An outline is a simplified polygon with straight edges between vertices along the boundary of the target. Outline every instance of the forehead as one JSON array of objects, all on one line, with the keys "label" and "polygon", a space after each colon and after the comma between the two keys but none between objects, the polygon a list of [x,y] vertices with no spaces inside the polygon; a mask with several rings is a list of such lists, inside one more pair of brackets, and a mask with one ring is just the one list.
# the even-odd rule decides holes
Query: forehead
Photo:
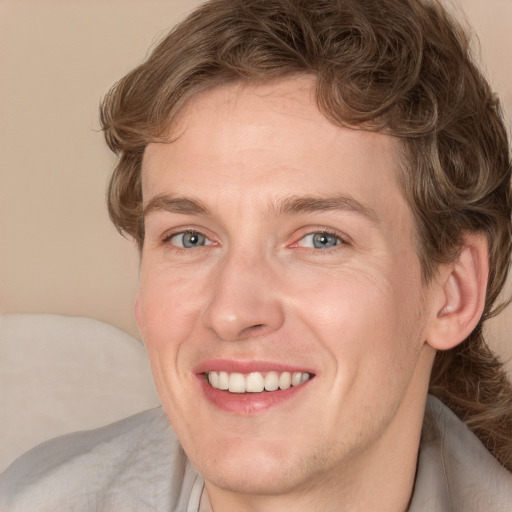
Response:
[{"label": "forehead", "polygon": [[228,84],[194,95],[184,106],[175,120],[168,135],[169,143],[148,145],[144,155],[142,176],[144,204],[161,194],[174,194],[188,196],[204,194],[206,199],[214,201],[223,195],[250,196],[251,200],[265,195],[279,201],[289,196],[299,197],[304,195],[323,196],[342,195],[356,199],[363,203],[377,203],[378,209],[387,209],[405,206],[399,183],[400,153],[398,139],[384,134],[335,126],[320,112],[316,104],[315,79],[308,76],[298,76],[260,84]]}]

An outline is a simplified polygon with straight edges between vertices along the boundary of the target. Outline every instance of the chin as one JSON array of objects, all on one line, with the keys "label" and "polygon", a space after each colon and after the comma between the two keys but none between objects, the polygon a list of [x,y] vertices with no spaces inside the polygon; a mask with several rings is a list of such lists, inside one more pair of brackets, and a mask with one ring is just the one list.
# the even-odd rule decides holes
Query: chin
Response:
[{"label": "chin", "polygon": [[251,495],[283,495],[306,484],[311,480],[315,462],[310,463],[304,458],[299,457],[296,449],[288,451],[283,448],[283,443],[270,443],[266,446],[261,439],[255,444],[240,442],[234,439],[227,443],[222,443],[216,453],[212,452],[210,447],[210,457],[206,459],[196,452],[200,457],[190,457],[194,466],[208,483],[218,488],[235,493]]},{"label": "chin", "polygon": [[299,487],[306,479],[301,470],[296,468],[292,471],[281,464],[270,465],[270,467],[265,467],[255,461],[249,456],[242,467],[238,464],[228,464],[221,468],[217,466],[213,468],[206,468],[202,475],[206,482],[226,491],[248,495],[281,495],[286,494]]}]

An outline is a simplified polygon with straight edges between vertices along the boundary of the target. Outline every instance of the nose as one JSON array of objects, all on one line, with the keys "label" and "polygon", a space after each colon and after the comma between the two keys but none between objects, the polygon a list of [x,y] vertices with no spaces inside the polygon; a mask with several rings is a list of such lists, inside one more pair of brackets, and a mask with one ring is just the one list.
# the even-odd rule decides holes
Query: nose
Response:
[{"label": "nose", "polygon": [[211,298],[203,315],[203,327],[213,330],[220,339],[231,341],[241,340],[270,333],[280,328],[284,321],[284,315],[283,306],[276,288],[276,277],[269,264],[264,258],[256,255],[251,256],[246,252],[230,255],[224,262],[219,262],[214,290],[212,290]]}]

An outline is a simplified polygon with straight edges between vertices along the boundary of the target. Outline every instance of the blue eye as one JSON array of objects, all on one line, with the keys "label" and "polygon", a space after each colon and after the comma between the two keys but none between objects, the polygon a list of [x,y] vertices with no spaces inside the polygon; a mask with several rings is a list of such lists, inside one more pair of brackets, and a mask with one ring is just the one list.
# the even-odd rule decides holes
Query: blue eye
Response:
[{"label": "blue eye", "polygon": [[196,231],[187,231],[185,232],[179,233],[169,238],[170,243],[176,247],[185,248],[195,248],[204,246],[208,245],[212,245],[212,242],[204,235]]},{"label": "blue eye", "polygon": [[342,242],[339,237],[333,234],[326,232],[317,232],[315,233],[311,233],[305,236],[298,242],[298,246],[303,247],[307,247],[317,249],[324,249],[333,247],[338,245]]}]

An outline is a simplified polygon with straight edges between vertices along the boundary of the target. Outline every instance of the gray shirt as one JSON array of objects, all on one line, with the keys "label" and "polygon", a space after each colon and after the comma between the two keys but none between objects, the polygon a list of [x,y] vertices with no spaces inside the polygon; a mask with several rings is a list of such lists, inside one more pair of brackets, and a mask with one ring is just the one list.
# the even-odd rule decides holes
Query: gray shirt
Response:
[{"label": "gray shirt", "polygon": [[[46,442],[27,453],[10,466],[0,478],[0,511],[5,512],[190,512],[198,512],[204,481],[189,462],[172,430],[162,409],[156,408],[136,415],[111,425],[91,431],[75,433]],[[409,512],[512,512],[512,475],[500,465],[461,421],[437,399],[429,397],[427,402],[426,419],[419,455],[415,486]]]}]

